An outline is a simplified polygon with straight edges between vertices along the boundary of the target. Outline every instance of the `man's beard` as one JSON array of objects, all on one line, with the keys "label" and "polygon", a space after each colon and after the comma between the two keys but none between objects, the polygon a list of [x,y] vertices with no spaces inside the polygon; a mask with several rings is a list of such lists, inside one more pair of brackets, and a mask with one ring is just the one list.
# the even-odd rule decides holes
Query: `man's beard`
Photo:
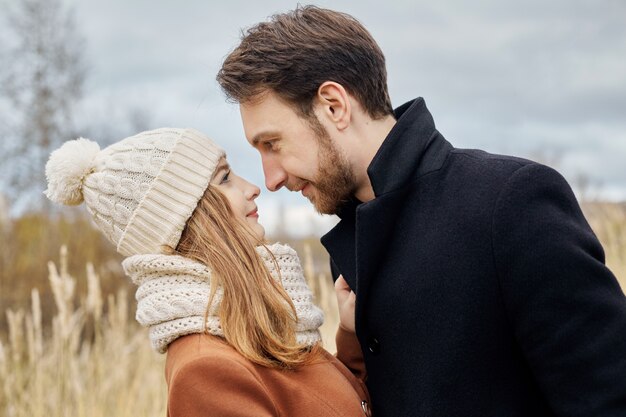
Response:
[{"label": "man's beard", "polygon": [[318,155],[319,167],[315,179],[311,183],[314,189],[310,199],[316,210],[321,214],[337,214],[341,206],[350,199],[356,190],[356,180],[351,167],[345,156],[334,146],[327,132],[316,118],[311,124],[317,136],[319,146]]}]

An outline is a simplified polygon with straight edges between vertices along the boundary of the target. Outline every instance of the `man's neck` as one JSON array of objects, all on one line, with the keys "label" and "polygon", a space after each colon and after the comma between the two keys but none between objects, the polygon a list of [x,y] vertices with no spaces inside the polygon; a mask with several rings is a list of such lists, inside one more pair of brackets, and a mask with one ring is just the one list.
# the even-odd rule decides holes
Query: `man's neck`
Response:
[{"label": "man's neck", "polygon": [[391,115],[379,120],[366,119],[359,126],[361,140],[355,154],[353,170],[357,180],[357,189],[354,195],[359,201],[366,202],[373,200],[375,195],[371,182],[367,174],[367,170],[373,159],[396,122],[395,118]]}]

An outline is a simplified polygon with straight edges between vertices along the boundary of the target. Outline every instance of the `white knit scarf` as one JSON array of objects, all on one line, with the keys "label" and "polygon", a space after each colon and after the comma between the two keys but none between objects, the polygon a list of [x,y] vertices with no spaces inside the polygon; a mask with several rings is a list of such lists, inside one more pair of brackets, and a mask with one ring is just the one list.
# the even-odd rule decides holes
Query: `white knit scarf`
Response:
[{"label": "white knit scarf", "polygon": [[[149,328],[149,334],[153,348],[163,354],[171,342],[183,335],[206,332],[217,336],[224,337],[217,311],[223,296],[223,291],[221,287],[217,289],[205,323],[205,315],[211,290],[210,281],[211,270],[204,265],[188,258],[175,255],[150,254],[132,256],[125,259],[122,264],[126,273],[138,287],[136,297],[138,302],[136,318],[141,325]],[[316,344],[320,339],[319,328],[323,322],[323,311],[313,304],[313,297],[304,277],[298,256],[294,249],[286,245],[276,243],[268,246],[279,266],[281,284],[294,304],[297,316],[296,333],[298,342],[307,345]],[[274,279],[279,279],[273,259],[264,247],[258,246],[257,250]]]}]

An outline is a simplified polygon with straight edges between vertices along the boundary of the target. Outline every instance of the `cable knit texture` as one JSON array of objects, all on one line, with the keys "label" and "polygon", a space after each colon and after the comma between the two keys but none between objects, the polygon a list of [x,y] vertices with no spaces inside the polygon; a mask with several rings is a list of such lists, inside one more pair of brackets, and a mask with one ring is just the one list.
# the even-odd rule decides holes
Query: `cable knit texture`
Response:
[{"label": "cable knit texture", "polygon": [[[211,270],[204,265],[188,258],[175,255],[148,254],[131,256],[123,261],[123,266],[126,273],[138,287],[136,297],[138,302],[136,318],[141,325],[149,328],[149,334],[153,348],[163,354],[171,342],[184,335],[204,332],[206,323],[206,332],[217,336],[224,337],[217,312],[223,296],[222,288],[217,289],[212,305],[207,306],[211,290],[210,282]],[[298,342],[309,346],[320,341],[319,327],[323,324],[323,311],[313,304],[313,295],[305,280],[299,258],[295,250],[289,246],[276,243],[268,247],[278,263],[278,271],[270,253],[262,246],[256,247],[258,252],[274,279],[279,280],[295,306],[297,315],[296,333]],[[205,314],[208,308],[208,317],[205,324]]]},{"label": "cable knit texture", "polygon": [[52,153],[46,166],[48,185],[46,194],[51,200],[61,204],[76,205],[84,202],[96,225],[115,246],[118,252],[125,256],[149,253],[162,253],[161,246],[166,245],[175,247],[187,222],[205,191],[221,157],[225,156],[224,150],[202,133],[192,129],[163,128],[143,132],[120,141],[100,150],[98,144],[83,138],[67,142]]}]

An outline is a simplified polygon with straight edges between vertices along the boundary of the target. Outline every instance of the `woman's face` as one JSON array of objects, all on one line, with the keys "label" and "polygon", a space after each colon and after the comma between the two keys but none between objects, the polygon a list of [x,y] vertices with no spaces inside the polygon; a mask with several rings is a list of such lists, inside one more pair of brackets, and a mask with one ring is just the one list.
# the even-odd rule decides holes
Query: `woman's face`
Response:
[{"label": "woman's face", "polygon": [[228,201],[235,216],[240,217],[248,225],[259,240],[263,240],[265,233],[263,226],[258,223],[258,214],[255,200],[260,193],[259,187],[250,183],[233,173],[225,158],[221,157],[219,164],[210,184],[224,194]]}]

